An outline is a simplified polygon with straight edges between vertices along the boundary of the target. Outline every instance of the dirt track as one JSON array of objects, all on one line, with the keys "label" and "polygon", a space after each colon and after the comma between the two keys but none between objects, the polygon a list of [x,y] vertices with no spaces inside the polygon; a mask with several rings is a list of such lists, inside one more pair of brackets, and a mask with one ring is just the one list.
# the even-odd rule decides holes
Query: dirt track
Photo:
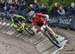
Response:
[{"label": "dirt track", "polygon": [[[47,38],[41,35],[32,36],[28,36],[30,35],[24,33],[22,34],[18,34],[18,33],[14,31],[15,30],[11,28],[8,26],[5,25],[7,24],[3,25],[1,23],[0,28],[0,54],[50,54],[57,49],[55,46],[53,46]],[[63,50],[58,53],[62,54],[75,54],[75,41],[74,43],[75,39],[75,31],[66,30],[59,28],[52,28],[54,31],[63,35],[68,39],[68,43]]]},{"label": "dirt track", "polygon": [[68,40],[68,44],[67,44],[65,48],[64,46],[64,49],[59,53],[62,54],[75,54],[75,31],[67,30],[59,28],[52,28],[59,33],[60,33],[64,35],[65,35]]},{"label": "dirt track", "polygon": [[0,54],[39,54],[38,50],[34,47],[34,45],[26,41],[24,41],[20,39],[18,39],[14,37],[4,34],[0,33]]}]

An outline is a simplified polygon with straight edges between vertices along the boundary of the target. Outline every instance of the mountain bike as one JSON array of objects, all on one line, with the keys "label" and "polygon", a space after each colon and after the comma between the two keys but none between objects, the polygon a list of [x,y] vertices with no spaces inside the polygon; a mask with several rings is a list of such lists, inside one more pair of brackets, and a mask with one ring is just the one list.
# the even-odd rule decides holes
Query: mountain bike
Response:
[{"label": "mountain bike", "polygon": [[46,31],[42,32],[43,34],[44,35],[50,40],[52,44],[55,44],[53,45],[59,48],[62,47],[58,45],[60,44],[59,41],[55,38],[57,37],[53,36],[47,28],[43,29]]},{"label": "mountain bike", "polygon": [[[50,40],[52,44],[53,44],[57,47],[60,48],[60,46],[61,48],[60,43],[66,40],[65,39],[64,37],[63,40],[61,42],[57,40],[58,37],[52,35],[47,27],[45,25],[44,31],[41,31],[43,34],[45,36]],[[44,20],[46,19],[45,17]],[[60,35],[60,37],[61,37],[61,36]]]},{"label": "mountain bike", "polygon": [[[14,20],[14,18],[11,18],[11,20],[13,28],[15,28],[16,31],[21,33],[25,31],[29,33],[27,34],[33,35],[34,35],[34,34],[33,30],[32,30],[30,25],[26,25],[25,19],[26,20],[24,17],[20,16],[16,16]],[[15,19],[16,19],[16,20],[15,21]]]},{"label": "mountain bike", "polygon": [[[47,38],[48,38],[48,39],[52,44],[58,48],[60,48],[65,45],[64,42],[66,43],[66,42],[65,38],[60,40],[61,39],[56,36],[53,36],[50,32],[50,31],[46,26],[43,31],[42,31],[38,29],[37,30],[38,32],[42,32],[43,35]],[[61,35],[60,37],[62,38]],[[63,43],[62,45],[60,44]]]}]

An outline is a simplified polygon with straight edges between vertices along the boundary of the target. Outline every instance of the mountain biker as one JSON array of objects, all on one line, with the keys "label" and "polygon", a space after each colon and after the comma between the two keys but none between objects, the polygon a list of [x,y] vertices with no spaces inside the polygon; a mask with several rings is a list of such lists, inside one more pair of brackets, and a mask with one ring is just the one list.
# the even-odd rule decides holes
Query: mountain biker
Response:
[{"label": "mountain biker", "polygon": [[18,31],[23,31],[25,29],[21,26],[24,26],[25,18],[22,16],[18,15],[14,15],[13,19],[12,20],[13,25],[16,29]]},{"label": "mountain biker", "polygon": [[[48,19],[49,16],[45,14],[39,13],[36,13],[32,14],[31,22],[32,24],[32,29],[36,34],[37,30],[44,31],[44,28],[47,28],[53,36],[58,37],[60,37],[60,35],[58,35],[49,27],[47,23],[43,18],[43,16],[46,16]],[[59,39],[63,40],[65,38],[63,37],[59,38]]]},{"label": "mountain biker", "polygon": [[24,17],[20,15],[14,15],[13,20],[12,18],[13,23],[15,23],[16,25],[16,23],[20,24],[25,21],[25,17]]}]

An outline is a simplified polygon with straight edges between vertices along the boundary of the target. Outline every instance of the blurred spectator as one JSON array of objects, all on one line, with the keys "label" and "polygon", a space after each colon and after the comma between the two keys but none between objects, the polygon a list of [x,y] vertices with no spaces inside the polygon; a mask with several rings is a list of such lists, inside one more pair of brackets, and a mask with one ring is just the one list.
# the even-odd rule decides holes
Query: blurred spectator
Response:
[{"label": "blurred spectator", "polygon": [[33,10],[37,13],[38,11],[39,13],[39,6],[37,2],[37,0],[34,0],[34,3],[31,5],[30,6],[32,9]]},{"label": "blurred spectator", "polygon": [[4,8],[4,2],[3,4],[0,0],[0,10],[1,12],[5,10],[3,10]]},{"label": "blurred spectator", "polygon": [[17,9],[18,11],[18,7],[19,8],[17,3],[15,2],[13,2],[10,7],[10,11],[8,11],[12,14],[15,14],[16,12]]},{"label": "blurred spectator", "polygon": [[71,5],[66,8],[66,14],[69,15],[74,15],[75,13],[75,5],[72,1]]},{"label": "blurred spectator", "polygon": [[20,1],[18,5],[19,5],[19,10],[24,10],[25,8],[26,2],[24,1]]},{"label": "blurred spectator", "polygon": [[33,9],[33,4],[30,4],[30,5],[29,9],[30,7],[29,11],[33,11],[31,10],[35,11]]},{"label": "blurred spectator", "polygon": [[5,11],[9,11],[10,9],[11,4],[8,2],[6,2],[4,8]]},{"label": "blurred spectator", "polygon": [[59,15],[58,10],[59,8],[58,3],[55,3],[54,6],[51,11],[50,15],[53,16],[58,16]]},{"label": "blurred spectator", "polygon": [[9,12],[11,4],[8,2],[6,2],[4,8],[5,13],[8,15],[9,15]]},{"label": "blurred spectator", "polygon": [[25,6],[26,6],[26,2],[23,0],[21,0],[18,5],[19,5],[18,14],[21,15],[25,16],[25,15],[27,12]]},{"label": "blurred spectator", "polygon": [[64,6],[60,6],[58,12],[60,15],[65,15],[65,11],[63,7]]},{"label": "blurred spectator", "polygon": [[19,7],[17,3],[15,2],[13,2],[12,5],[11,5],[13,10],[18,10]]},{"label": "blurred spectator", "polygon": [[44,14],[48,14],[48,9],[43,3],[41,8],[40,11],[40,12]]}]

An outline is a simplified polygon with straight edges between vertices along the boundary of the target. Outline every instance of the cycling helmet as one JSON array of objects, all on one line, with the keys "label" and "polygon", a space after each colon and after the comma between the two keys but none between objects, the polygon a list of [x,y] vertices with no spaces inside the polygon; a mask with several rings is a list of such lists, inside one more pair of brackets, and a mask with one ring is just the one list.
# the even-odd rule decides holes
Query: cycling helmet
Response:
[{"label": "cycling helmet", "polygon": [[31,17],[36,13],[34,11],[30,11],[28,14],[29,17]]}]

